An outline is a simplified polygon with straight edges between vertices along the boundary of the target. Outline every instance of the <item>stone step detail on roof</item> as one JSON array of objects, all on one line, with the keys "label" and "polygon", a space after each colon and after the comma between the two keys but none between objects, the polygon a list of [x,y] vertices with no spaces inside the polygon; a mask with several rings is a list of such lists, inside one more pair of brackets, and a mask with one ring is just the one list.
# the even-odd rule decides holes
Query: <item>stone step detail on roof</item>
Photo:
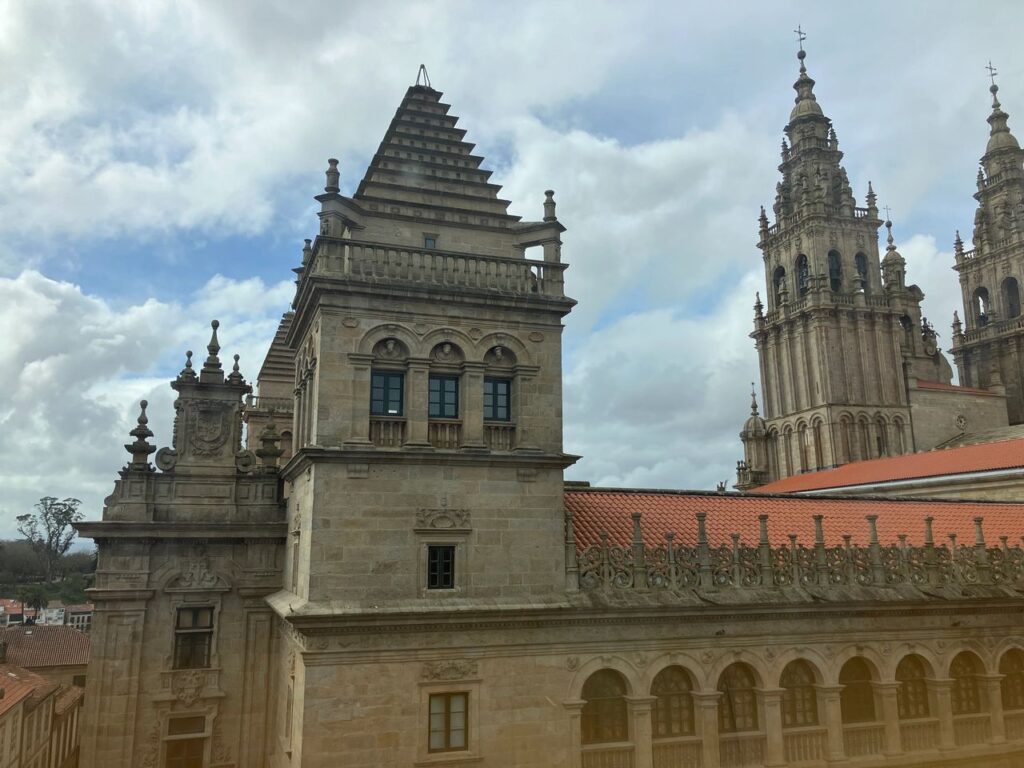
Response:
[{"label": "stone step detail on roof", "polygon": [[518,221],[519,217],[507,214],[509,201],[498,197],[501,187],[490,182],[491,171],[481,168],[483,157],[473,154],[474,144],[464,141],[466,131],[456,127],[459,118],[449,114],[450,105],[441,102],[442,93],[424,85],[414,85],[408,89],[354,196],[369,208],[387,212],[404,204],[413,204],[454,214],[453,220],[458,220],[458,214],[484,214],[506,223]]},{"label": "stone step detail on roof", "polygon": [[[690,543],[677,541],[674,532],[666,532],[663,543],[645,541],[639,512],[632,513],[632,541],[627,544],[612,543],[608,533],[601,530],[599,542],[580,546],[569,510],[566,542],[569,590],[596,591],[646,590],[743,592],[795,588],[813,591],[826,598],[831,591],[834,599],[858,599],[858,588],[909,588],[926,591],[948,587],[1024,587],[1024,548],[1001,535],[999,546],[987,546],[981,517],[974,518],[974,544],[964,545],[951,533],[948,544],[935,542],[932,517],[924,518],[925,533],[922,545],[911,545],[903,534],[897,543],[881,545],[877,528],[878,515],[867,515],[867,544],[853,543],[853,536],[844,534],[842,545],[826,546],[823,514],[813,515],[815,535],[813,544],[804,545],[791,533],[788,544],[772,546],[767,514],[759,515],[759,541],[755,546],[741,542],[740,533],[732,534],[730,544],[712,545],[707,536],[706,513],[696,513],[697,541]],[[948,595],[932,592],[929,597],[961,597],[962,593]],[[873,592],[866,598],[878,599]]]}]

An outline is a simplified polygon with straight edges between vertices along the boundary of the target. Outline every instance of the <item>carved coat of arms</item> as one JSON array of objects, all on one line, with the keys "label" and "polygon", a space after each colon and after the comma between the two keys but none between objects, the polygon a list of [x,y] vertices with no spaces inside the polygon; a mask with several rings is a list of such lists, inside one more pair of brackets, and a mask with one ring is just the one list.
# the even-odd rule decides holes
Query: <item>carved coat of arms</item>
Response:
[{"label": "carved coat of arms", "polygon": [[193,404],[188,413],[190,444],[195,454],[201,456],[212,456],[220,452],[231,436],[231,413],[224,403],[211,400],[201,400]]}]

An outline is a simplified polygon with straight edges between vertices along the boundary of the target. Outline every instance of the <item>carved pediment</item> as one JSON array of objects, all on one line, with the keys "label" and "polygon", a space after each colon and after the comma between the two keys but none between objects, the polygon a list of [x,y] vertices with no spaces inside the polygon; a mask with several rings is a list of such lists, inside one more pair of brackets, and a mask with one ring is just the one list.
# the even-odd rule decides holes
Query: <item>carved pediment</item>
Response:
[{"label": "carved pediment", "polygon": [[228,583],[220,576],[209,568],[209,562],[204,558],[189,558],[184,561],[183,567],[179,574],[169,581],[167,587],[168,591],[226,591],[230,589]]},{"label": "carved pediment", "polygon": [[426,680],[439,680],[443,681],[463,679],[476,676],[478,672],[478,663],[474,660],[446,660],[423,663],[421,672],[422,678]]},{"label": "carved pediment", "polygon": [[416,519],[416,530],[460,530],[467,531],[471,529],[470,513],[467,509],[453,509],[445,507],[432,509],[418,509]]}]

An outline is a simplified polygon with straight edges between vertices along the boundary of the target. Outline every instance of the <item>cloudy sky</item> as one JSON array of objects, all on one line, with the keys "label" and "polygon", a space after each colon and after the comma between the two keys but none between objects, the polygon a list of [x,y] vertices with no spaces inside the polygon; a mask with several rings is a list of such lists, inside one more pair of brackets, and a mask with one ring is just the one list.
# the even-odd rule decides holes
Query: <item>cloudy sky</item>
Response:
[{"label": "cloudy sky", "polygon": [[12,534],[15,517],[42,495],[77,496],[93,519],[127,455],[122,448],[142,397],[149,398],[157,444],[170,441],[170,378],[181,366],[185,348],[202,349],[211,317],[220,319],[225,352],[242,354],[243,373],[254,377],[281,312],[288,307],[303,238],[316,233],[315,203],[327,157],[341,158],[342,192],[351,194],[419,64],[424,63],[521,216],[539,219],[544,189],[556,189],[570,270],[567,289],[581,303],[567,322],[565,359],[566,449],[585,456],[569,476],[609,485],[706,489],[732,476],[757,358],[748,334],[762,269],[756,239],[758,206],[772,201],[782,129],[792,105],[797,23],[808,31],[808,64],[822,108],[834,121],[855,193],[862,199],[869,180],[892,211],[898,243],[944,342],[958,294],[950,247],[957,227],[969,238],[976,166],[987,136],[987,60],[995,62],[1011,127],[1024,129],[1024,4],[1017,2],[704,3],[542,2],[217,2],[0,0],[0,537]]}]

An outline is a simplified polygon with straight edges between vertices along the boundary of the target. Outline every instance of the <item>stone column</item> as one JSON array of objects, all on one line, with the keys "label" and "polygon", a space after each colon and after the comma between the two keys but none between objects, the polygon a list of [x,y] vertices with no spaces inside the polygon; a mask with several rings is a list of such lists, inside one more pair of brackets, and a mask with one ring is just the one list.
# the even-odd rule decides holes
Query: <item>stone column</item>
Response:
[{"label": "stone column", "polygon": [[481,362],[465,362],[463,366],[461,402],[462,416],[462,429],[460,449],[470,451],[479,451],[485,447],[483,417],[483,384],[485,365]]},{"label": "stone column", "polygon": [[429,360],[425,358],[409,358],[407,372],[405,414],[407,426],[406,436],[404,446],[409,447],[425,448],[430,447],[428,433],[428,400]]},{"label": "stone column", "polygon": [[[351,380],[350,417],[348,421],[348,435],[342,434],[342,444],[364,446],[370,444],[369,429],[370,391],[372,355],[366,354],[349,354],[349,361],[351,365],[352,376]],[[295,444],[294,451],[299,447]]]},{"label": "stone column", "polygon": [[845,753],[840,696],[843,686],[839,685],[817,685],[816,689],[819,702],[824,711],[825,719],[824,723],[827,729],[827,756],[830,763],[845,760]]},{"label": "stone column", "polygon": [[634,768],[653,768],[653,739],[651,711],[657,697],[649,696],[632,696],[627,698],[631,722],[632,740],[634,744]]},{"label": "stone column", "polygon": [[952,680],[948,679],[930,679],[926,681],[935,705],[935,715],[939,720],[939,748],[943,750],[951,750],[956,749],[952,710],[951,694]]},{"label": "stone column", "polygon": [[979,684],[984,692],[986,701],[991,718],[991,743],[1001,743],[1005,741],[1005,727],[1003,707],[1001,692],[1001,681],[1004,675],[996,674],[979,676]]},{"label": "stone column", "polygon": [[719,736],[718,727],[718,704],[722,694],[718,691],[704,691],[691,693],[696,709],[695,723],[698,735],[702,738],[702,768],[720,768]]},{"label": "stone column", "polygon": [[881,703],[882,717],[885,727],[885,747],[883,753],[887,755],[898,755],[903,753],[898,708],[897,693],[901,683],[894,681],[886,682],[873,682],[872,685]]},{"label": "stone column", "polygon": [[786,765],[785,759],[782,726],[781,703],[784,690],[780,688],[773,689],[760,689],[758,693],[764,715],[764,730],[766,737],[765,765],[769,767]]},{"label": "stone column", "polygon": [[569,759],[566,765],[570,768],[582,768],[582,744],[581,721],[582,710],[586,702],[582,700],[569,700],[562,703],[569,717]]}]

